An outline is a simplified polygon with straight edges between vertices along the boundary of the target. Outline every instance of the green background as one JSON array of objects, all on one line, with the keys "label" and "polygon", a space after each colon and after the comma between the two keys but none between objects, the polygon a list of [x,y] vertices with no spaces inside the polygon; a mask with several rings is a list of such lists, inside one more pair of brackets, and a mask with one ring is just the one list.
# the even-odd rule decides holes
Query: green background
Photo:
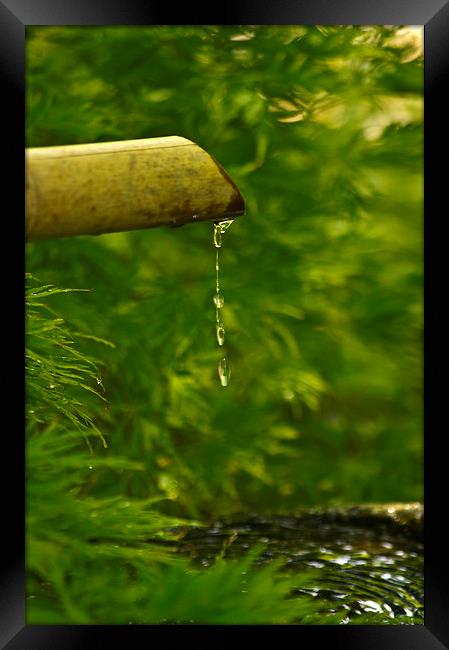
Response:
[{"label": "green background", "polygon": [[[117,455],[144,465],[142,471],[112,473],[100,469],[87,481],[90,493],[104,498],[116,493],[139,499],[162,496],[161,511],[175,516],[208,518],[239,511],[286,512],[305,505],[418,500],[422,499],[422,322],[423,64],[418,30],[382,27],[228,26],[116,27],[35,27],[27,29],[27,147],[180,135],[194,141],[219,160],[243,192],[248,211],[226,231],[221,257],[227,356],[233,369],[229,387],[221,388],[215,371],[220,355],[214,333],[214,253],[210,221],[178,228],[63,239],[27,245],[27,269],[44,284],[93,289],[89,292],[55,295],[50,304],[73,329],[112,341],[115,349],[92,342],[84,349],[94,355],[108,408],[93,396],[91,415],[109,447],[93,441],[94,457],[103,462]],[[30,418],[34,436],[40,427]]]}]

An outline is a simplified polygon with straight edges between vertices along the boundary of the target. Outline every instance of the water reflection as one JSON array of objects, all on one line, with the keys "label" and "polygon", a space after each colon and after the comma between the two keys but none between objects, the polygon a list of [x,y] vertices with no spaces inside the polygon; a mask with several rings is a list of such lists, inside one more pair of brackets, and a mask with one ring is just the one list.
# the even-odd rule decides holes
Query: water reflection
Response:
[{"label": "water reflection", "polygon": [[297,587],[294,597],[325,599],[323,610],[323,624],[326,614],[344,613],[341,623],[357,622],[357,617],[370,615],[375,617],[376,624],[390,623],[400,616],[402,623],[423,624],[423,548],[420,536],[415,530],[411,533],[404,528],[364,522],[359,524],[329,520],[324,516],[298,517],[254,517],[244,520],[231,520],[216,522],[209,528],[187,530],[183,538],[177,542],[179,552],[187,555],[203,566],[210,566],[223,550],[226,558],[239,558],[255,545],[264,544],[265,548],[259,560],[262,564],[280,557],[285,560],[284,571],[295,572],[314,571],[313,584],[309,587]]}]

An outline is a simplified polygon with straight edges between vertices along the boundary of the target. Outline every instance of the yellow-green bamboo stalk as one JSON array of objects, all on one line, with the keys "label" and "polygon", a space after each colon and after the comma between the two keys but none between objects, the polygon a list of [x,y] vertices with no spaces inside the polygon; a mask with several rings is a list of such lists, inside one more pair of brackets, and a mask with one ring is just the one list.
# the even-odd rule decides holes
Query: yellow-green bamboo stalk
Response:
[{"label": "yellow-green bamboo stalk", "polygon": [[35,240],[80,235],[91,235],[164,226],[176,226],[203,220],[222,220],[236,217],[244,213],[244,200],[234,182],[214,158],[193,142],[177,136],[114,142],[33,148],[26,150],[26,240]]}]

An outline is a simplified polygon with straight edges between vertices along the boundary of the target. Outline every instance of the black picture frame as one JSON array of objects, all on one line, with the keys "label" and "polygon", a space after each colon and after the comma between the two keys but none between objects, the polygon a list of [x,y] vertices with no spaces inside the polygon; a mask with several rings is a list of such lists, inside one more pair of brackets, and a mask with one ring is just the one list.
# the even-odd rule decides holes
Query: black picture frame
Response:
[{"label": "black picture frame", "polygon": [[[112,640],[124,648],[138,647],[159,640],[173,644],[208,641],[210,636],[224,644],[235,637],[272,644],[287,631],[302,648],[309,644],[368,650],[437,650],[449,646],[449,589],[444,510],[440,503],[446,487],[445,419],[443,415],[445,383],[435,375],[442,352],[443,305],[447,298],[437,290],[436,279],[444,276],[443,262],[447,255],[437,253],[444,240],[439,233],[439,225],[447,219],[443,191],[446,181],[449,109],[444,90],[449,87],[449,2],[444,0],[280,0],[271,3],[266,0],[217,2],[198,11],[189,3],[178,8],[148,0],[0,0],[0,64],[4,115],[2,141],[6,175],[1,194],[8,207],[4,215],[8,267],[4,273],[10,293],[8,310],[16,314],[19,323],[12,323],[9,335],[20,351],[3,373],[11,392],[3,408],[16,414],[3,425],[2,448],[3,542],[0,597],[0,644],[9,650],[50,650],[54,648],[98,649]],[[424,201],[425,293],[425,423],[425,624],[415,626],[95,626],[41,626],[25,624],[25,528],[24,524],[25,474],[23,428],[24,378],[20,361],[24,342],[24,309],[21,298],[23,289],[23,267],[12,275],[10,260],[24,264],[24,209],[25,27],[37,25],[265,24],[364,24],[423,25],[425,37],[425,197]],[[15,395],[19,395],[18,405],[14,406]]]}]

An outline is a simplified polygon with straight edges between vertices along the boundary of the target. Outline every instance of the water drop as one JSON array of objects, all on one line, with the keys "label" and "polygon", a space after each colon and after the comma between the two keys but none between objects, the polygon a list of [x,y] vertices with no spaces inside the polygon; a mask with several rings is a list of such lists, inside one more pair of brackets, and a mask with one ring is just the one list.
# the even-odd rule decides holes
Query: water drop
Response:
[{"label": "water drop", "polygon": [[225,387],[228,385],[230,377],[230,368],[229,366],[226,358],[222,358],[219,363],[218,366],[218,372],[220,381],[222,386]]},{"label": "water drop", "polygon": [[214,240],[213,238],[215,248],[220,248],[222,244],[222,232],[220,228],[216,225],[214,227]]},{"label": "water drop", "polygon": [[217,226],[220,230],[221,234],[223,234],[230,226],[234,221],[235,220],[225,220],[213,225]]},{"label": "water drop", "polygon": [[102,381],[102,378],[99,376],[96,377],[96,382],[99,387],[100,387],[103,394],[106,392]]},{"label": "water drop", "polygon": [[221,309],[224,305],[224,296],[219,293],[218,293],[213,297],[213,301],[217,309]]},{"label": "water drop", "polygon": [[225,335],[225,331],[221,323],[218,323],[216,329],[216,333],[217,341],[219,346],[223,346],[224,342]]}]

